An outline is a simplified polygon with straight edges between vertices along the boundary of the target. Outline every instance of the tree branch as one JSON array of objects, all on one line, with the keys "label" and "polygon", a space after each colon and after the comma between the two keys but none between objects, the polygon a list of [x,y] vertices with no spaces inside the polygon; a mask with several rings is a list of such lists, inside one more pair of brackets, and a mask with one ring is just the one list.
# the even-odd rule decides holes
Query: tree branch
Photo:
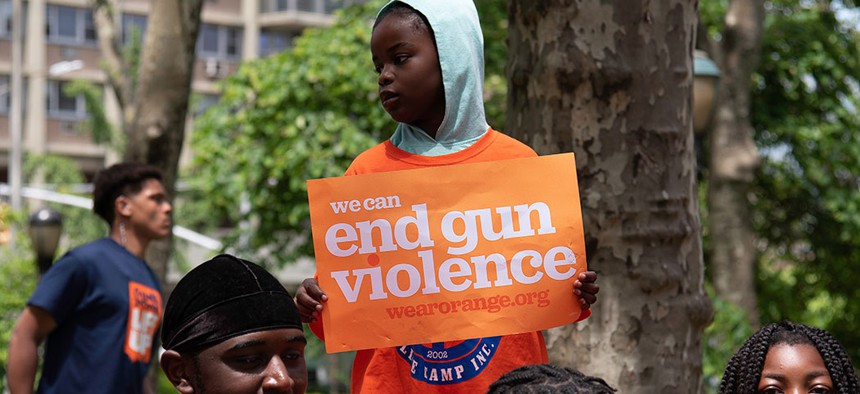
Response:
[{"label": "tree branch", "polygon": [[106,72],[108,81],[113,88],[120,107],[124,109],[130,103],[132,94],[130,80],[133,76],[128,75],[128,65],[121,55],[121,36],[118,31],[116,21],[118,6],[116,0],[94,0],[92,5],[93,17],[97,32],[98,42],[102,57],[102,67]]}]

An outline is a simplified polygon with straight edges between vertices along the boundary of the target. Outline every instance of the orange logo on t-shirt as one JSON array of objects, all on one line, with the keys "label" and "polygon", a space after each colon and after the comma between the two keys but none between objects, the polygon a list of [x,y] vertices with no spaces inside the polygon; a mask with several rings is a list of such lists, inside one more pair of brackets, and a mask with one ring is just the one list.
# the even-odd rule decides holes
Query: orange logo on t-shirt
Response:
[{"label": "orange logo on t-shirt", "polygon": [[157,290],[141,284],[129,281],[129,295],[130,303],[125,348],[124,350],[132,362],[138,361],[148,363],[151,357],[151,350],[153,338],[157,331],[162,313],[162,302],[160,294]]}]

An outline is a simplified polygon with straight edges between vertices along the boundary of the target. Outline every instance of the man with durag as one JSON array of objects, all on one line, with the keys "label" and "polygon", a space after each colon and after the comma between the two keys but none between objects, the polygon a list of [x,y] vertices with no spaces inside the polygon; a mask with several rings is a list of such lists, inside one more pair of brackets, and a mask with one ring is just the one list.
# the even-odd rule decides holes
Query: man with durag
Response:
[{"label": "man with durag", "polygon": [[304,357],[305,340],[298,311],[290,295],[277,279],[259,265],[223,253],[193,269],[181,279],[169,297],[165,310],[162,335],[164,352],[160,360],[161,366],[167,377],[180,393],[255,393],[259,392],[304,393],[307,386],[307,370]]}]

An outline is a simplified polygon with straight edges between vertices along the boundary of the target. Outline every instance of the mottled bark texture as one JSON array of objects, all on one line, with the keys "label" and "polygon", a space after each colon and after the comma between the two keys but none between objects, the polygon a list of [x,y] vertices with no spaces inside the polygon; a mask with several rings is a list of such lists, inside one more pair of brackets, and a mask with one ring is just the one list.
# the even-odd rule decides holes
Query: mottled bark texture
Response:
[{"label": "mottled bark texture", "polygon": [[584,219],[588,267],[598,272],[601,290],[590,320],[548,331],[547,339],[551,362],[603,377],[623,393],[701,393],[702,334],[711,316],[710,302],[704,291],[700,226],[695,188],[696,169],[692,127],[692,57],[697,17],[695,0],[631,0],[608,2],[561,0],[512,0],[510,4],[507,125],[510,133],[543,154],[575,152]]},{"label": "mottled bark texture", "polygon": [[744,309],[751,324],[758,327],[759,322],[755,284],[755,264],[757,257],[749,209],[748,192],[761,158],[753,140],[754,134],[750,118],[752,76],[759,64],[764,20],[764,6],[762,0],[731,0],[726,14],[721,43],[717,57],[721,73],[718,100],[713,127],[708,137],[708,147],[710,155],[708,185],[709,232],[712,246],[710,261],[714,286],[717,295]]}]

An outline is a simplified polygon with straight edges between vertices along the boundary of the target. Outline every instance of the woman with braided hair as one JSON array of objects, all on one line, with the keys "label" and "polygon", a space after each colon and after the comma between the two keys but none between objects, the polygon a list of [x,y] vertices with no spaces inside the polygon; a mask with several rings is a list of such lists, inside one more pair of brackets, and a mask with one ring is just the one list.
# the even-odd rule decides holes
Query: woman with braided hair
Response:
[{"label": "woman with braided hair", "polygon": [[780,394],[787,393],[832,394],[853,394],[860,393],[860,387],[856,373],[844,348],[834,337],[824,330],[787,321],[767,325],[748,339],[728,363],[719,390],[719,394]]}]

